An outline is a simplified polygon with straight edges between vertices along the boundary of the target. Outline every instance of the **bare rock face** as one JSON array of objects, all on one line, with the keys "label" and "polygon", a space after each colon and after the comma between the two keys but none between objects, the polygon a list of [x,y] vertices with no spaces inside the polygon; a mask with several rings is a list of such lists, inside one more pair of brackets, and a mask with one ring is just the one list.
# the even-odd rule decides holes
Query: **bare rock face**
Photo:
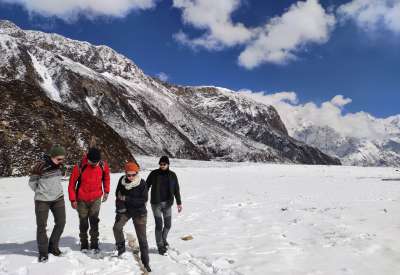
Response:
[{"label": "bare rock face", "polygon": [[22,30],[8,21],[0,21],[0,81],[7,82],[18,80],[32,86],[38,87],[49,101],[98,119],[110,126],[126,143],[130,151],[135,154],[154,155],[166,154],[172,157],[208,160],[213,159],[219,160],[285,162],[316,164],[340,164],[339,160],[328,156],[313,148],[290,137],[276,110],[272,107],[257,103],[225,89],[212,87],[183,87],[162,82],[146,75],[130,60],[105,46],[95,46],[88,43],[69,39],[56,34]]},{"label": "bare rock face", "polygon": [[77,111],[49,99],[40,88],[18,81],[0,82],[0,92],[2,100],[0,102],[0,176],[16,176],[28,174],[31,166],[46,153],[53,144],[60,144],[66,148],[68,162],[72,164],[80,161],[84,152],[89,146],[90,137],[96,137],[97,145],[103,153],[104,158],[109,164],[112,171],[121,171],[126,159],[134,159],[127,147],[124,140],[107,125],[100,120],[86,113]]}]

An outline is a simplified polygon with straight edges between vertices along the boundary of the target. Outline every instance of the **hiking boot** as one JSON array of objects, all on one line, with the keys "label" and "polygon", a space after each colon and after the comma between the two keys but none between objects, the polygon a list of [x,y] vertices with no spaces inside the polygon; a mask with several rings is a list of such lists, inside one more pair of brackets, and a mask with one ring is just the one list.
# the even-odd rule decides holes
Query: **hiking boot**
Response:
[{"label": "hiking boot", "polygon": [[91,242],[90,247],[90,249],[97,250],[99,250],[99,246],[98,242]]},{"label": "hiking boot", "polygon": [[158,246],[158,251],[160,255],[165,255],[166,251],[167,251],[165,247],[166,246]]},{"label": "hiking boot", "polygon": [[55,256],[60,256],[62,253],[59,248],[49,248],[48,253],[53,254]]},{"label": "hiking boot", "polygon": [[118,256],[120,256],[124,253],[126,252],[125,243],[118,243],[117,246]]},{"label": "hiking boot", "polygon": [[82,241],[81,244],[81,251],[84,250],[88,250],[89,248],[89,246],[88,241]]},{"label": "hiking boot", "polygon": [[48,251],[48,253],[53,254],[55,256],[60,256],[62,253],[58,247],[59,246],[55,246],[52,242],[49,242]]},{"label": "hiking boot", "polygon": [[152,271],[149,265],[150,264],[144,264],[144,267],[147,272],[151,272]]},{"label": "hiking boot", "polygon": [[169,248],[169,244],[165,239],[164,241],[164,245],[166,249]]},{"label": "hiking boot", "polygon": [[47,262],[48,260],[48,254],[39,254],[38,261],[39,262]]}]

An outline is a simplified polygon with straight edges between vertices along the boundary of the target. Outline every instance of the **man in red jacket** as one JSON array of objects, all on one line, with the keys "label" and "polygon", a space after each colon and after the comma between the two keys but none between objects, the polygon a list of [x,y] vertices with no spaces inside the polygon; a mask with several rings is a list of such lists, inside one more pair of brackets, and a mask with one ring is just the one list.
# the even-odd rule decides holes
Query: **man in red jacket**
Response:
[{"label": "man in red jacket", "polygon": [[81,163],[74,166],[70,179],[68,190],[72,208],[77,209],[79,216],[80,226],[79,224],[80,234],[81,250],[89,250],[88,236],[87,232],[90,224],[90,249],[99,250],[98,240],[99,234],[98,228],[100,207],[101,203],[106,201],[110,190],[110,174],[109,167],[106,162],[101,160],[101,152],[95,148],[90,148],[86,156],[84,156]]}]

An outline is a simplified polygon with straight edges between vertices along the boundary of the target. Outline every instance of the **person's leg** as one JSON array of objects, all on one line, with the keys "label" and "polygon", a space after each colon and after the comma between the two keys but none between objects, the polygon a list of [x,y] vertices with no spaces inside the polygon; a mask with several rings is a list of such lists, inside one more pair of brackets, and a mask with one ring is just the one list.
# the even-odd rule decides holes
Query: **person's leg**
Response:
[{"label": "person's leg", "polygon": [[114,226],[113,227],[113,231],[117,248],[118,252],[118,255],[120,255],[124,253],[126,249],[125,248],[125,240],[123,232],[123,228],[127,222],[130,218],[130,217],[124,214],[117,214],[115,220]]},{"label": "person's leg", "polygon": [[51,204],[50,209],[51,210],[54,217],[54,223],[55,223],[49,242],[49,252],[57,256],[61,254],[61,252],[59,249],[59,241],[63,232],[65,226],[66,220],[65,205],[64,198],[58,200]]},{"label": "person's leg", "polygon": [[99,235],[99,223],[100,219],[99,218],[99,214],[101,203],[101,198],[98,199],[91,203],[89,210],[89,214],[90,232],[89,230],[90,238],[90,248],[93,249],[99,249],[98,241]]},{"label": "person's leg", "polygon": [[79,226],[80,234],[79,234],[81,245],[81,250],[90,248],[89,247],[88,242],[88,236],[87,232],[89,228],[88,218],[89,216],[89,210],[88,203],[87,203],[83,201],[78,201],[78,205],[77,209],[79,217]]},{"label": "person's leg", "polygon": [[134,225],[137,237],[139,244],[141,256],[141,259],[144,266],[149,266],[148,245],[146,233],[147,215],[142,215],[144,216],[135,217],[133,220]]},{"label": "person's leg", "polygon": [[159,249],[164,246],[162,238],[162,228],[163,226],[162,213],[160,204],[153,204],[151,205],[155,222],[155,237],[157,246]]},{"label": "person's leg", "polygon": [[165,205],[162,209],[164,224],[162,232],[162,239],[165,247],[169,246],[168,242],[167,241],[168,234],[171,228],[172,219],[172,215],[171,206],[169,206]]},{"label": "person's leg", "polygon": [[47,257],[48,253],[48,238],[46,232],[47,222],[49,209],[49,205],[47,202],[41,201],[35,201],[35,212],[36,216],[37,232],[36,237],[37,235],[37,243],[40,256],[44,256]]}]

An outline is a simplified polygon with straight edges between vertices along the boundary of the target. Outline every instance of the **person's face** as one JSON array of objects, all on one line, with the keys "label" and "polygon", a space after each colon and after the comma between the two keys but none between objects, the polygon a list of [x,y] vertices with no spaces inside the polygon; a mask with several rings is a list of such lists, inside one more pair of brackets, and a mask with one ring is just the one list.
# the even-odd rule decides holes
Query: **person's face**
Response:
[{"label": "person's face", "polygon": [[167,163],[163,163],[163,162],[159,164],[160,168],[160,169],[164,171],[168,169],[169,165]]},{"label": "person's face", "polygon": [[54,164],[59,165],[63,164],[65,160],[65,156],[55,156],[57,157],[52,157],[51,159]]},{"label": "person's face", "polygon": [[138,173],[131,171],[127,172],[126,173],[126,178],[130,181],[131,181],[136,177]]}]

